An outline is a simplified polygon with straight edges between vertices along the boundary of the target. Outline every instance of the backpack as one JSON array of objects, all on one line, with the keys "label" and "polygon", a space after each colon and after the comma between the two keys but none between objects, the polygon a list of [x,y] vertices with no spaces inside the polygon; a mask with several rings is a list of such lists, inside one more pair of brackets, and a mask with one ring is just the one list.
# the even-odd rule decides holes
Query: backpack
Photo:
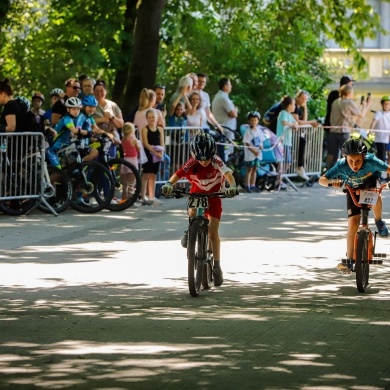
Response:
[{"label": "backpack", "polygon": [[36,115],[28,109],[27,104],[26,106],[25,102],[20,99],[15,99],[21,106],[25,111],[26,112],[25,129],[26,132],[37,132],[44,133],[45,129],[45,118],[41,115]]},{"label": "backpack", "polygon": [[276,133],[277,123],[277,119],[279,114],[282,110],[283,109],[281,103],[277,103],[267,110],[263,117],[263,124],[273,132]]},{"label": "backpack", "polygon": [[27,131],[31,132],[35,132],[44,133],[45,131],[45,118],[41,115],[35,115],[33,112],[29,111],[27,113],[26,127],[27,125]]}]

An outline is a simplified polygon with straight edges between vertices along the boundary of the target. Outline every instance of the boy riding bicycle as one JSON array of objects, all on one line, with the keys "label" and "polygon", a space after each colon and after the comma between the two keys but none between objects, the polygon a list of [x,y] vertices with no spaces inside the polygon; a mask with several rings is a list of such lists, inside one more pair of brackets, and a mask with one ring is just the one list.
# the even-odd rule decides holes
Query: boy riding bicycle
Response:
[{"label": "boy riding bicycle", "polygon": [[[216,147],[214,139],[207,133],[201,132],[195,136],[190,145],[191,158],[177,171],[173,175],[166,184],[163,185],[161,190],[164,195],[171,195],[173,191],[173,185],[177,183],[183,177],[187,178],[191,185],[190,193],[202,193],[209,194],[215,192],[219,192],[224,189],[225,180],[229,181],[230,187],[225,190],[225,196],[231,198],[238,194],[236,183],[231,171],[216,154]],[[220,263],[220,248],[219,227],[222,210],[222,202],[220,197],[209,197],[209,207],[205,214],[209,220],[209,237],[211,242],[214,261],[213,273],[215,286],[220,286],[223,282],[223,275]],[[182,246],[187,248],[188,232],[186,231],[182,241]],[[189,217],[195,217],[196,213],[196,209],[189,209]]]},{"label": "boy riding bicycle", "polygon": [[[319,180],[319,185],[326,186],[341,187],[344,183],[353,188],[361,188],[363,189],[376,188],[377,181],[381,176],[382,172],[390,173],[390,166],[376,157],[372,154],[367,152],[367,148],[362,140],[350,138],[343,144],[342,151],[343,158],[339,159],[336,164],[325,173]],[[347,200],[348,223],[347,242],[347,259],[353,259],[354,251],[354,239],[359,227],[360,219],[360,208],[355,205],[348,191],[346,192]],[[379,195],[377,203],[372,208],[374,214],[376,226],[381,237],[388,237],[389,233],[385,222],[381,219],[382,215],[382,197]],[[352,270],[352,264],[344,264],[340,263],[337,268],[342,271]]]}]

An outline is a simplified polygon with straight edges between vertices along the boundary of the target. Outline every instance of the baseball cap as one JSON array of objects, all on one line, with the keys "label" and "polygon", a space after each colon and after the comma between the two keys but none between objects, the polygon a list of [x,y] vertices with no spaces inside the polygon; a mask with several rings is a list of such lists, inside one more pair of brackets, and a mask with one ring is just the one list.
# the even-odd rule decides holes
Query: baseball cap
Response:
[{"label": "baseball cap", "polygon": [[345,75],[341,77],[340,82],[340,86],[346,85],[347,84],[351,82],[353,82],[356,80],[353,80],[351,76],[347,75]]}]

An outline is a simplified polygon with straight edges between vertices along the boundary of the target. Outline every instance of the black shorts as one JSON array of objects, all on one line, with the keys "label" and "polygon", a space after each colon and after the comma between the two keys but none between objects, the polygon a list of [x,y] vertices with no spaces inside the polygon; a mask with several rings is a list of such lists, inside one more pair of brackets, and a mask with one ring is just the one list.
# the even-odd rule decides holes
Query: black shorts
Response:
[{"label": "black shorts", "polygon": [[[348,190],[344,190],[346,191],[347,204],[347,208],[348,218],[357,215],[361,214],[360,213],[361,208],[356,206],[353,202],[352,198]],[[365,183],[358,187],[364,189],[376,188],[377,182],[377,177],[375,176],[371,176]],[[357,194],[355,199],[359,200],[359,196]]]}]

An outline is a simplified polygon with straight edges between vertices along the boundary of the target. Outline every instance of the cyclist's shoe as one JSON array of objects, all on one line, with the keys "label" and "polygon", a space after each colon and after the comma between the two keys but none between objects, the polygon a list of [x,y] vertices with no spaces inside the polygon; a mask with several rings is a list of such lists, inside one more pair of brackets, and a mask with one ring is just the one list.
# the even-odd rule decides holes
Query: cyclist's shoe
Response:
[{"label": "cyclist's shoe", "polygon": [[76,203],[81,206],[86,207],[91,207],[90,203],[89,203],[88,199],[78,198],[77,197]]},{"label": "cyclist's shoe", "polygon": [[220,266],[214,266],[213,269],[213,276],[214,286],[218,287],[219,285],[220,287],[223,283],[223,274],[222,270]]},{"label": "cyclist's shoe", "polygon": [[379,233],[380,237],[388,237],[389,233],[388,229],[385,222],[382,220],[376,220],[375,223]]},{"label": "cyclist's shoe", "polygon": [[353,264],[346,264],[340,263],[337,265],[337,269],[341,271],[345,274],[349,274],[353,272]]},{"label": "cyclist's shoe", "polygon": [[187,248],[188,242],[188,231],[187,229],[184,233],[184,234],[181,240],[181,244],[183,248]]}]

